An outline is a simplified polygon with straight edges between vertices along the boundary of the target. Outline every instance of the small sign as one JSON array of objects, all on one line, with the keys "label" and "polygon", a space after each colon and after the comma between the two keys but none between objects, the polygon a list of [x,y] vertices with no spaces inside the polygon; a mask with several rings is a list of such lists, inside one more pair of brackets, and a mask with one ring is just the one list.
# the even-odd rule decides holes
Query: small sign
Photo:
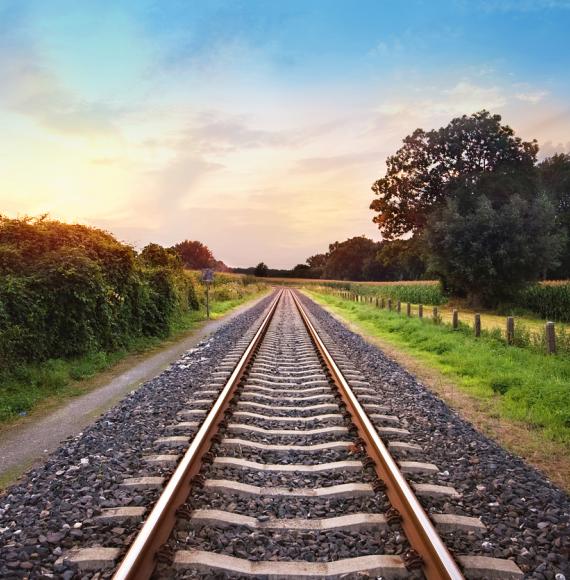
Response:
[{"label": "small sign", "polygon": [[206,283],[212,283],[214,279],[214,273],[213,269],[204,269],[202,272],[202,281]]}]

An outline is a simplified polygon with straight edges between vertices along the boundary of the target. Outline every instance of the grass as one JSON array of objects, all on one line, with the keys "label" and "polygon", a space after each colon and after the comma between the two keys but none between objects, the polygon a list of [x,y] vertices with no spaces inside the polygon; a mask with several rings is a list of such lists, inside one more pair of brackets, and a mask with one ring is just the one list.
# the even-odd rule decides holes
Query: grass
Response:
[{"label": "grass", "polygon": [[[147,352],[160,346],[167,342],[172,342],[188,334],[206,319],[205,309],[187,313],[177,319],[173,325],[169,336],[164,338],[142,337],[131,343],[127,348],[112,352],[94,352],[78,358],[68,360],[54,359],[38,364],[22,364],[10,369],[0,370],[0,424],[4,424],[26,415],[36,408],[54,398],[60,401],[85,393],[82,382],[111,367],[130,354]],[[256,288],[254,292],[246,293],[239,298],[211,302],[211,318],[218,318],[242,304],[261,295],[264,291]]]},{"label": "grass", "polygon": [[[463,324],[472,328],[474,323],[474,316],[476,312],[480,314],[481,322],[481,329],[491,331],[495,329],[500,331],[503,336],[505,336],[506,330],[506,316],[483,310],[475,310],[458,303],[457,304],[440,306],[438,308],[439,315],[444,323],[450,323],[452,319],[452,314],[454,309],[458,309],[459,319]],[[545,321],[536,316],[526,315],[524,316],[515,316],[515,324],[535,333],[544,334]],[[570,330],[570,324],[557,322],[555,328],[560,329]],[[432,308],[424,306],[424,318],[432,318]],[[412,316],[418,316],[418,304],[411,304]],[[402,304],[402,311],[405,312],[405,304]]]},{"label": "grass", "polygon": [[[474,328],[474,317],[476,313],[480,313],[481,329],[490,332],[499,332],[502,337],[506,337],[506,315],[501,315],[495,312],[486,310],[475,310],[466,306],[462,301],[455,301],[447,305],[438,306],[438,315],[443,323],[451,324],[453,311],[457,308],[460,322],[466,327]],[[515,316],[516,339],[521,343],[525,342],[527,347],[534,346],[539,350],[545,351],[544,339],[545,327],[545,321],[527,311],[525,314]],[[570,355],[570,324],[557,322],[555,326],[557,335],[558,348]],[[432,311],[433,307],[424,303],[423,313],[424,319],[433,319]],[[411,302],[411,317],[418,317],[419,304]],[[331,289],[326,286],[319,287],[315,286],[311,290],[322,293],[330,293]],[[404,316],[406,311],[406,302],[402,300],[400,305]],[[365,296],[374,297],[377,295],[369,292]],[[393,309],[396,309],[397,300],[393,300]]]},{"label": "grass", "polygon": [[410,318],[369,305],[345,300],[328,294],[306,290],[311,297],[363,330],[370,336],[379,338],[400,350],[409,354],[453,381],[459,389],[473,398],[487,403],[486,407],[499,418],[521,423],[529,430],[536,431],[542,439],[562,444],[568,449],[570,444],[570,358],[566,356],[547,356],[526,348],[508,347],[503,341],[488,334],[478,339],[474,338],[470,329],[465,327],[454,332],[448,325],[438,325],[430,321]]}]

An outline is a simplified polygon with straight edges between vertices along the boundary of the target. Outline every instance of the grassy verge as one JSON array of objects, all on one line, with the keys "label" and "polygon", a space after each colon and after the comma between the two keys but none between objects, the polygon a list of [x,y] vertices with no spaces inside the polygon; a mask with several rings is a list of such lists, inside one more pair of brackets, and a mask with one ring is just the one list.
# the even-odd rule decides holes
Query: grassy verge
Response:
[{"label": "grassy verge", "polygon": [[[448,326],[406,317],[367,305],[344,300],[338,297],[307,290],[307,294],[341,318],[354,326],[357,331],[390,347],[395,354],[402,353],[415,364],[414,373],[419,367],[427,370],[426,376],[435,372],[442,380],[438,383],[452,384],[459,408],[468,404],[476,410],[481,420],[488,419],[495,423],[497,438],[507,442],[509,447],[527,458],[542,447],[543,453],[550,453],[556,461],[565,457],[566,464],[555,469],[565,471],[564,479],[568,477],[568,453],[570,442],[570,358],[562,356],[546,356],[527,349],[507,346],[502,341],[489,336],[475,339],[468,328],[454,331]],[[510,427],[518,435],[513,442],[508,433]],[[537,463],[544,467],[543,457]],[[499,433],[506,431],[504,439]]]},{"label": "grassy verge", "polygon": [[[151,337],[142,337],[132,342],[127,348],[112,352],[94,352],[75,359],[52,359],[39,364],[24,364],[0,371],[0,425],[10,423],[28,414],[41,405],[46,404],[52,407],[55,399],[59,403],[65,400],[86,393],[85,381],[110,368],[129,355],[148,352],[166,344],[171,343],[188,335],[206,320],[205,309],[190,311],[179,318],[173,323],[170,334],[163,338]],[[215,319],[220,317],[241,305],[262,295],[264,291],[257,291],[232,300],[215,301],[211,305],[211,317]]]}]

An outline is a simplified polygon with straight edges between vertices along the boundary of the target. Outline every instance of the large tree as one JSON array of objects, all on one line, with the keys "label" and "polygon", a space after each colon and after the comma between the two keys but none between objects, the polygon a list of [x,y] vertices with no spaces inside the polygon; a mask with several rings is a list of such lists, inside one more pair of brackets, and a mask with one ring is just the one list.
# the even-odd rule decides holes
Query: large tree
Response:
[{"label": "large tree", "polygon": [[257,277],[264,277],[268,276],[269,269],[267,265],[263,262],[261,262],[255,267],[254,274]]},{"label": "large tree", "polygon": [[424,252],[417,237],[404,240],[382,241],[374,262],[378,263],[376,276],[369,279],[388,280],[416,280],[421,278],[426,272],[426,266]]},{"label": "large tree", "polygon": [[378,226],[385,240],[422,232],[431,213],[461,192],[484,191],[494,206],[499,206],[516,193],[524,197],[531,197],[535,190],[535,175],[534,166],[538,149],[536,141],[526,142],[515,136],[512,128],[501,124],[501,116],[482,111],[472,115],[455,118],[448,125],[437,130],[426,131],[418,129],[404,139],[404,144],[395,154],[387,159],[387,171],[385,176],[374,183],[372,189],[376,197],[369,207],[377,213],[373,220]]},{"label": "large tree", "polygon": [[310,273],[309,277],[314,278],[318,278],[322,277],[325,269],[328,258],[328,254],[316,254],[307,258],[306,262],[310,269]]},{"label": "large tree", "polygon": [[362,280],[366,278],[366,267],[371,259],[373,259],[378,248],[376,243],[364,236],[358,236],[349,239],[343,242],[335,242],[329,246],[329,252],[323,276],[327,278],[343,280]]},{"label": "large tree", "polygon": [[215,259],[212,253],[208,247],[199,241],[194,241],[186,240],[175,245],[173,248],[178,254],[186,267],[192,269],[202,269],[211,267],[215,264]]},{"label": "large tree", "polygon": [[447,290],[456,295],[467,296],[473,306],[487,305],[491,307],[502,300],[508,300],[523,286],[557,265],[563,236],[555,224],[553,207],[547,196],[539,196],[530,201],[515,195],[499,208],[495,207],[487,196],[481,195],[467,209],[461,201],[451,200],[433,213],[424,236],[429,252],[431,270],[441,278]]}]

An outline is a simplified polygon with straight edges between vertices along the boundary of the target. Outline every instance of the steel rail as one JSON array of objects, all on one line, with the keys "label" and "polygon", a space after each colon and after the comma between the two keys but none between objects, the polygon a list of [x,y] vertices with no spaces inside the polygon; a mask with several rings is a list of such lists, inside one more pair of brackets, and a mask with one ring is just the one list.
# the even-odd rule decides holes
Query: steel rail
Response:
[{"label": "steel rail", "polygon": [[203,456],[209,449],[225,411],[248,365],[265,334],[283,293],[282,288],[271,304],[268,311],[255,335],[237,364],[215,403],[212,407],[149,515],[113,576],[113,580],[145,580],[151,577],[156,564],[156,555],[170,535],[175,523],[176,511],[187,499],[190,489],[192,477],[197,474],[200,469]]},{"label": "steel rail", "polygon": [[386,485],[386,492],[391,503],[400,513],[402,526],[411,546],[422,557],[424,573],[429,580],[463,580],[464,576],[437,532],[407,481],[403,476],[391,454],[381,439],[369,418],[313,325],[295,292],[291,292],[292,296],[305,325],[333,379],[345,403],[362,440],[364,441],[368,455],[373,459],[377,473]]}]

